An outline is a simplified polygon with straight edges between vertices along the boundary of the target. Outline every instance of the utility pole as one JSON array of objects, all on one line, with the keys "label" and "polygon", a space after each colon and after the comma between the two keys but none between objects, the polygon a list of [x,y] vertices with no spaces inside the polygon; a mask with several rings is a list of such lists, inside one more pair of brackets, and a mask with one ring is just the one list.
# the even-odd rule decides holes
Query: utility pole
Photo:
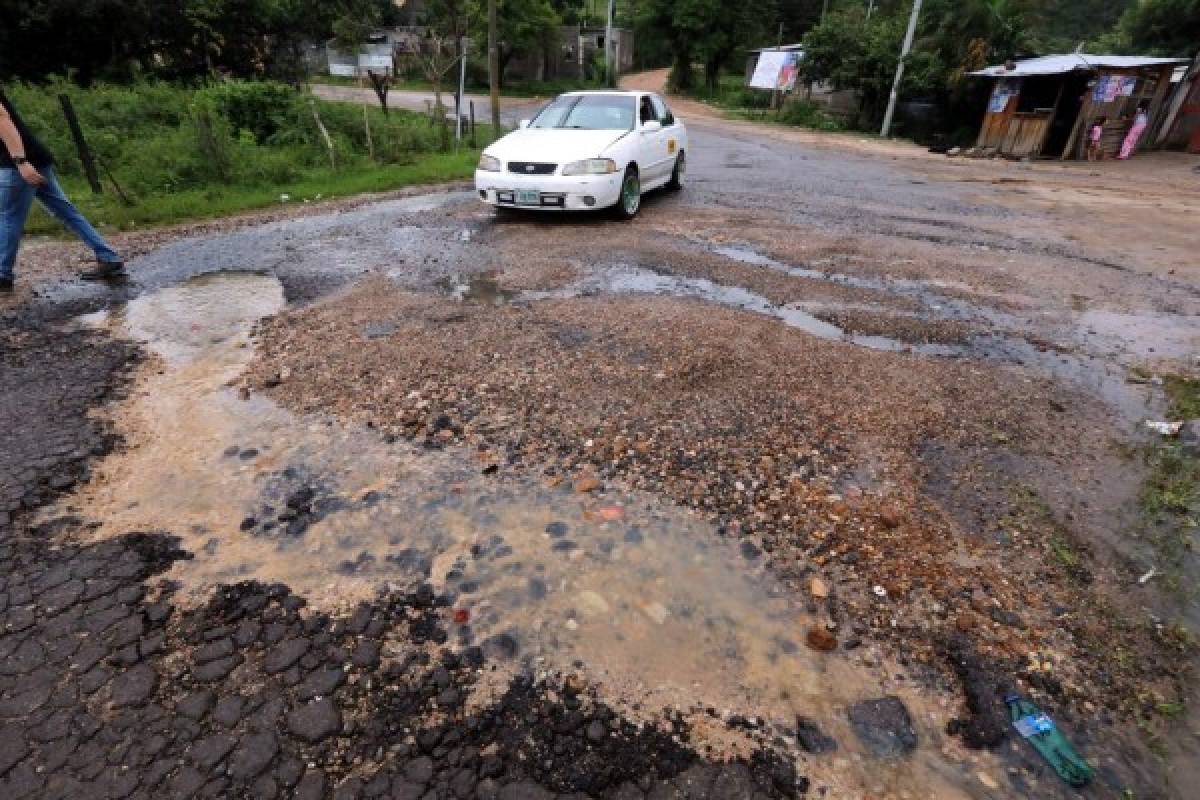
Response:
[{"label": "utility pole", "polygon": [[606,85],[611,87],[616,85],[616,76],[619,66],[613,63],[617,52],[613,40],[615,13],[615,0],[609,0],[608,5],[605,34],[605,69]]},{"label": "utility pole", "polygon": [[909,53],[913,42],[921,8],[922,0],[914,0],[910,17],[890,95],[881,130],[881,136],[887,138],[890,134],[890,130],[904,70],[905,60]]},{"label": "utility pole", "polygon": [[497,0],[488,0],[488,61],[491,116],[494,137],[498,136],[500,132],[499,75],[498,33]]}]

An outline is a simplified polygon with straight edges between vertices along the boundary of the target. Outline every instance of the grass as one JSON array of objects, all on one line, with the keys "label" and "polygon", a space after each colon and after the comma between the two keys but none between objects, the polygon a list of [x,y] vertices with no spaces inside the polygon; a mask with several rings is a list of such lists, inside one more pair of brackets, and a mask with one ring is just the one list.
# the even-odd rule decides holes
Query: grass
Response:
[{"label": "grass", "polygon": [[746,87],[744,74],[722,74],[715,89],[700,87],[693,90],[690,94],[693,98],[725,110],[727,116],[759,122],[765,122],[824,131],[841,131],[845,127],[816,104],[793,97],[785,100],[779,109],[771,109],[772,92]]},{"label": "grass", "polygon": [[[83,179],[63,180],[69,196],[93,223],[102,228],[124,230],[148,226],[165,225],[184,221],[214,218],[279,205],[392,190],[408,186],[439,183],[471,177],[478,159],[478,151],[468,149],[455,153],[437,153],[428,155],[411,165],[387,165],[336,172],[328,168],[309,170],[304,179],[267,186],[193,189],[138,202],[132,207],[125,207],[106,186],[106,194],[98,197],[92,194]],[[28,232],[67,236],[60,224],[36,206],[27,226]],[[289,200],[280,200],[286,194]]]},{"label": "grass", "polygon": [[[214,217],[280,204],[282,194],[297,202],[465,178],[471,174],[479,151],[465,146],[456,150],[450,129],[423,114],[395,109],[387,116],[380,109],[351,104],[324,102],[276,83],[228,81],[197,87],[148,82],[118,86],[101,84],[84,90],[62,80],[42,86],[10,85],[5,88],[29,124],[56,156],[56,173],[75,202],[98,226],[121,229]],[[111,172],[132,202],[123,203],[102,168],[103,195],[92,195],[57,101],[60,92],[70,96],[89,145],[102,167]],[[39,210],[31,217],[29,231],[35,233],[61,233],[59,225]],[[490,126],[477,128],[480,143],[490,141]]]},{"label": "grass", "polygon": [[[1157,438],[1146,450],[1146,459],[1149,473],[1141,493],[1140,501],[1148,529],[1147,538],[1153,545],[1168,587],[1187,598],[1194,598],[1199,590],[1185,580],[1187,562],[1195,556],[1195,535],[1200,525],[1200,456],[1171,437]],[[1167,420],[1200,419],[1200,379],[1177,376],[1166,376],[1163,383],[1168,401]]]}]

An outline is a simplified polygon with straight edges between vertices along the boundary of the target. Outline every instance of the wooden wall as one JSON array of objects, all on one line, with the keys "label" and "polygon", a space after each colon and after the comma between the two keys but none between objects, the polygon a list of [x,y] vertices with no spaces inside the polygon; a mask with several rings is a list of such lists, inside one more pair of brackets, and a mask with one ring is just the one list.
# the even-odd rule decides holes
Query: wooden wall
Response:
[{"label": "wooden wall", "polygon": [[[1087,131],[1095,119],[1102,115],[1107,117],[1104,141],[1107,154],[1114,154],[1125,134],[1131,126],[1138,103],[1144,99],[1150,102],[1149,114],[1152,124],[1167,94],[1172,66],[1129,69],[1104,69],[1095,76],[1098,81],[1129,76],[1137,79],[1131,95],[1117,95],[1111,100],[1096,101],[1093,88],[1088,89],[1067,145],[1062,154],[1064,158],[1085,158]],[[1041,110],[1028,112],[1017,112],[1022,80],[1009,78],[1000,80],[993,89],[1007,88],[1011,93],[1002,109],[986,113],[976,146],[995,149],[1000,153],[1011,157],[1040,157],[1055,115],[1059,108],[1070,108],[1072,104],[1060,101],[1054,111]],[[1059,152],[1044,154],[1056,157]],[[1148,137],[1143,140],[1143,146],[1149,141]]]},{"label": "wooden wall", "polygon": [[1045,111],[1025,112],[1016,111],[1019,100],[1020,83],[1010,78],[1004,85],[1013,90],[1002,110],[987,112],[976,145],[980,147],[996,148],[999,153],[1016,157],[1038,157],[1041,147],[1054,114]]},{"label": "wooden wall", "polygon": [[1168,66],[1121,69],[1106,69],[1097,75],[1097,80],[1108,78],[1132,77],[1137,79],[1132,94],[1117,96],[1110,100],[1097,100],[1093,90],[1089,89],[1084,99],[1074,131],[1063,154],[1063,158],[1086,158],[1087,132],[1100,116],[1107,117],[1102,141],[1105,157],[1115,156],[1127,132],[1132,126],[1138,104],[1144,100],[1149,102],[1148,114],[1151,124],[1140,145],[1144,148],[1151,142],[1150,134],[1161,111],[1170,86],[1170,77],[1174,67]]}]

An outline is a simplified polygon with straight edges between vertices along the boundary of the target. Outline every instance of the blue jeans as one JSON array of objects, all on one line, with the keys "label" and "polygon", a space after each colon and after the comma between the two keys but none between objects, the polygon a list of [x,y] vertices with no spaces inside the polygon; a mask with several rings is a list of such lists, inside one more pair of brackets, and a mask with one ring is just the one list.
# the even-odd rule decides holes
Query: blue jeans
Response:
[{"label": "blue jeans", "polygon": [[63,192],[51,167],[38,169],[47,181],[44,186],[36,187],[24,181],[16,168],[0,168],[0,279],[12,279],[18,250],[27,217],[35,198],[55,217],[92,249],[100,262],[121,262],[120,257],[68,199]]}]

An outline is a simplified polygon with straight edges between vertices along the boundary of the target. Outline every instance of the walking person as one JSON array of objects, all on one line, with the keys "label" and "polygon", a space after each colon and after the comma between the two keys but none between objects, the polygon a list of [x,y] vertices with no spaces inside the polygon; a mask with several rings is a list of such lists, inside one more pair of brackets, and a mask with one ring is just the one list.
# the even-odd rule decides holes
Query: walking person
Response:
[{"label": "walking person", "polygon": [[35,198],[52,214],[94,251],[97,262],[96,268],[81,273],[82,278],[90,280],[112,279],[124,275],[124,262],[65,195],[55,176],[52,156],[42,143],[31,133],[4,93],[0,90],[0,292],[12,292],[14,283],[14,271],[18,249],[29,211]]},{"label": "walking person", "polygon": [[1143,100],[1138,105],[1133,124],[1125,138],[1118,157],[1121,160],[1127,160],[1133,153],[1148,124],[1147,102]]}]

